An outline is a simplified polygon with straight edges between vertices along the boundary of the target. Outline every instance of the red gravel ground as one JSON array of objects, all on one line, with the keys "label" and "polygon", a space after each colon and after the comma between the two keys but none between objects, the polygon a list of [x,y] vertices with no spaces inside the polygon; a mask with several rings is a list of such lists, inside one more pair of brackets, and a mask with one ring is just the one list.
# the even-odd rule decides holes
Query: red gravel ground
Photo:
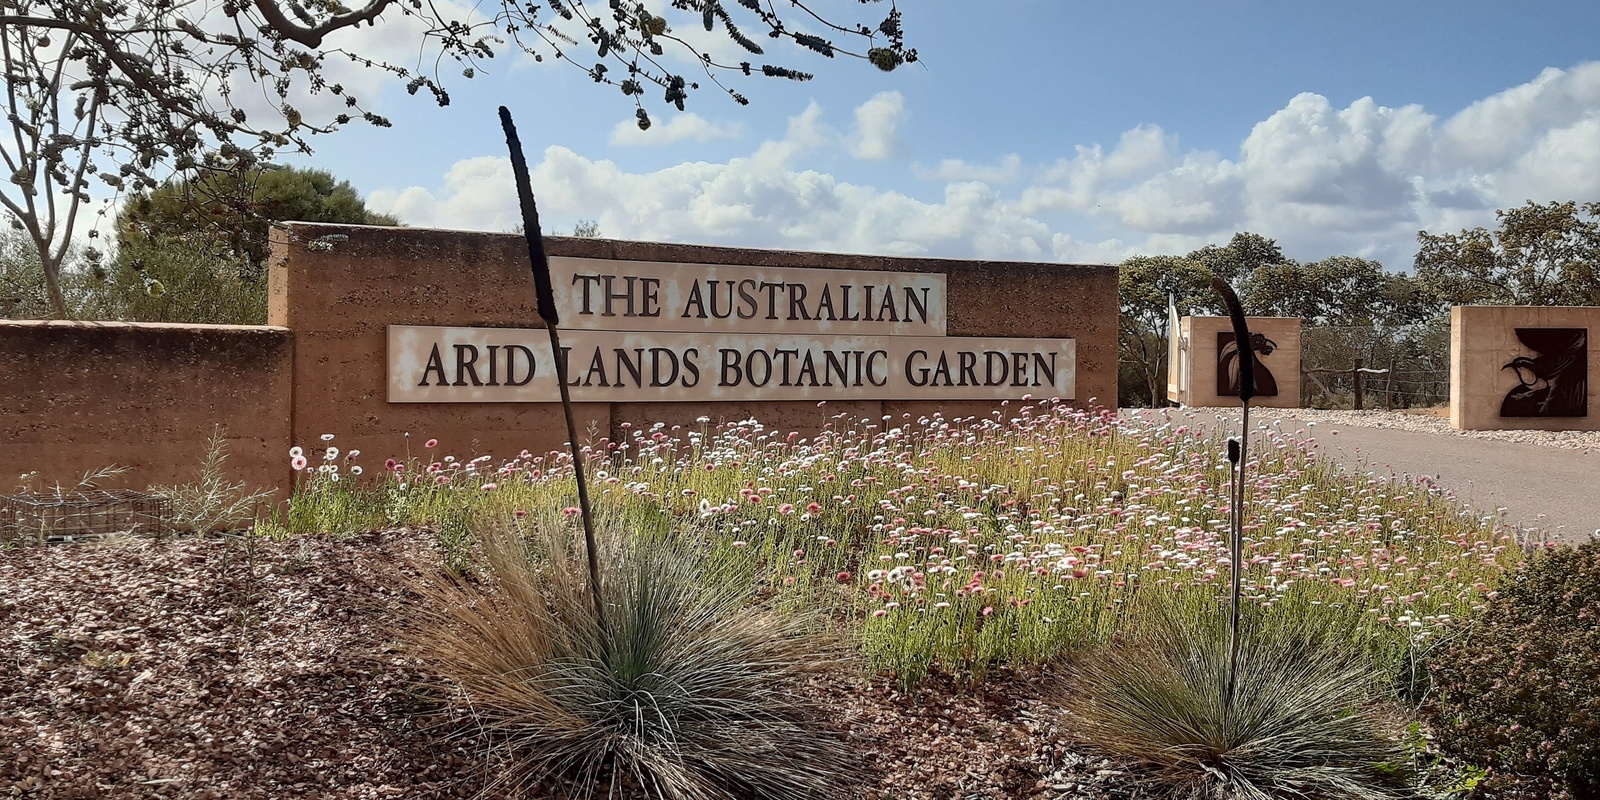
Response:
[{"label": "red gravel ground", "polygon": [[[77,798],[435,798],[477,795],[491,765],[476,753],[461,716],[444,707],[400,642],[397,626],[410,595],[403,587],[410,565],[438,563],[426,533],[393,531],[336,540],[142,539],[0,551],[0,797]],[[932,678],[913,698],[897,693],[887,681],[846,674],[804,689],[836,712],[835,724],[867,766],[858,795],[867,800],[968,800],[974,798],[1078,798],[1124,796],[1122,774],[1061,747],[1035,677],[991,678],[978,688]]]}]

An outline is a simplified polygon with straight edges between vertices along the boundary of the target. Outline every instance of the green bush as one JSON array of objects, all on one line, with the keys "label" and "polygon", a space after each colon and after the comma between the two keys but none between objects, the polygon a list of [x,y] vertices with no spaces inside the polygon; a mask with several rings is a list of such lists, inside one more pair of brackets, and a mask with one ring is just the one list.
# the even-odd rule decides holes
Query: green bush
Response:
[{"label": "green bush", "polygon": [[498,773],[502,786],[516,795],[549,779],[572,781],[573,796],[646,797],[681,800],[824,798],[840,796],[847,754],[839,741],[820,728],[820,715],[793,692],[795,681],[838,664],[814,636],[812,621],[800,616],[771,614],[752,607],[747,579],[708,574],[691,543],[663,533],[639,533],[620,516],[599,532],[606,625],[597,624],[582,547],[574,547],[574,521],[544,520],[529,539],[512,524],[474,525],[481,556],[474,580],[443,577],[422,586],[414,643],[442,678],[461,690],[504,768]]},{"label": "green bush", "polygon": [[1476,796],[1487,798],[1600,798],[1600,542],[1579,547],[1547,551],[1530,560],[1522,571],[1504,580],[1482,618],[1464,625],[1456,639],[1438,649],[1427,664],[1435,687],[1435,699],[1426,707],[1442,749],[1490,770]]},{"label": "green bush", "polygon": [[104,282],[98,286],[95,318],[147,322],[265,325],[267,318],[267,278],[263,271],[251,269],[236,257],[213,251],[199,244],[173,239],[155,239],[124,243]]},{"label": "green bush", "polygon": [[1353,626],[1335,616],[1247,608],[1241,629],[1236,691],[1231,704],[1225,699],[1230,657],[1227,607],[1204,597],[1146,599],[1137,624],[1110,646],[1087,655],[1068,667],[1060,699],[1071,731],[1084,744],[1107,755],[1142,766],[1156,796],[1194,800],[1266,800],[1271,797],[1364,800],[1398,797],[1380,765],[1398,761],[1397,745],[1383,734],[1378,702],[1384,677],[1358,645],[1350,642]]}]

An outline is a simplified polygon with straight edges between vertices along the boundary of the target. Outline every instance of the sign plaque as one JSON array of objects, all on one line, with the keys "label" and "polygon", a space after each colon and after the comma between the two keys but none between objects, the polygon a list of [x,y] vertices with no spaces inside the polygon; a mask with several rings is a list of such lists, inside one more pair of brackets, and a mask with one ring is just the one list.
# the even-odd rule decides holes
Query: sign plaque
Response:
[{"label": "sign plaque", "polygon": [[[1000,400],[1023,396],[1074,398],[1075,386],[1075,340],[898,336],[864,336],[570,331],[562,342],[568,353],[567,383],[575,402],[700,402],[850,399],[891,400]],[[543,329],[389,326],[388,401],[394,403],[557,402],[555,361]]]},{"label": "sign plaque", "polygon": [[551,257],[550,266],[563,329],[692,332],[780,333],[802,331],[839,335],[856,334],[945,336],[945,275],[927,273],[687,264]]}]

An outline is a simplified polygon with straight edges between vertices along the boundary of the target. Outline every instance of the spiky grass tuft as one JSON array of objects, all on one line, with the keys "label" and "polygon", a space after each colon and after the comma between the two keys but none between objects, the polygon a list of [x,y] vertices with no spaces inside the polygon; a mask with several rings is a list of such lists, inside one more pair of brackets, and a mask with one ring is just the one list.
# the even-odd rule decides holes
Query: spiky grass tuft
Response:
[{"label": "spiky grass tuft", "polygon": [[551,519],[526,531],[507,523],[478,526],[482,564],[475,581],[442,577],[423,587],[413,641],[441,677],[460,687],[504,767],[495,788],[519,795],[550,780],[565,782],[568,793],[584,797],[648,797],[683,800],[820,798],[838,796],[848,753],[819,726],[819,715],[792,691],[797,680],[838,665],[810,618],[760,610],[731,577],[708,574],[695,547],[684,538],[632,532],[616,519],[601,526],[600,554],[609,631],[597,625],[582,553],[574,549],[573,528]]},{"label": "spiky grass tuft", "polygon": [[1274,800],[1278,798],[1318,798],[1322,800],[1385,800],[1402,796],[1388,788],[1379,766],[1396,760],[1394,744],[1382,734],[1383,722],[1376,700],[1381,676],[1348,637],[1354,630],[1315,615],[1283,614],[1251,608],[1242,621],[1236,695],[1230,709],[1224,701],[1229,663],[1227,608],[1217,603],[1154,598],[1140,624],[1118,642],[1071,665],[1059,700],[1081,742],[1109,755],[1144,765],[1157,795],[1184,800]]}]

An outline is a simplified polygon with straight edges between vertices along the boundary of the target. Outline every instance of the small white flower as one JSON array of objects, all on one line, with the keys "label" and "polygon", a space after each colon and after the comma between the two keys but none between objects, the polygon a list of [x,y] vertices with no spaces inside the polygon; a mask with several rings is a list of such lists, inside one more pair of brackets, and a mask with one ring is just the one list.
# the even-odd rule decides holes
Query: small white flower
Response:
[{"label": "small white flower", "polygon": [[337,459],[340,452],[337,447],[330,447],[327,448],[324,456],[325,460],[331,461]]},{"label": "small white flower", "polygon": [[325,433],[320,436],[321,440],[325,442],[332,441],[335,437],[335,435],[330,433]]}]

